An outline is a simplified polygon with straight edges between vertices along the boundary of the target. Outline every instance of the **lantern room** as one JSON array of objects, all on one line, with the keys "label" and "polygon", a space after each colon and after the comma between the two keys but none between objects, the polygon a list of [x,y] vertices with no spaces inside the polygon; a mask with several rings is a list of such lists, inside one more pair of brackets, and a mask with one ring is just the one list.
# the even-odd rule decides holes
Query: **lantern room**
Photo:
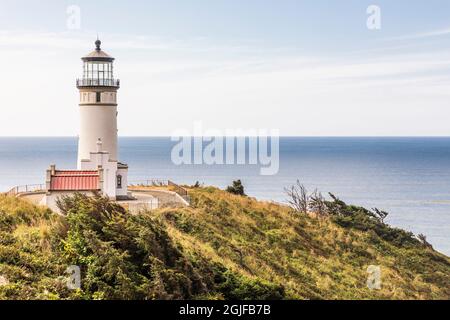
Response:
[{"label": "lantern room", "polygon": [[77,79],[77,87],[88,87],[97,86],[110,87],[114,87],[118,88],[120,84],[119,80],[114,79],[113,70],[113,64],[114,58],[110,56],[105,52],[101,50],[101,41],[97,40],[95,43],[96,49],[92,52],[82,58],[83,62],[83,75],[82,79]]}]

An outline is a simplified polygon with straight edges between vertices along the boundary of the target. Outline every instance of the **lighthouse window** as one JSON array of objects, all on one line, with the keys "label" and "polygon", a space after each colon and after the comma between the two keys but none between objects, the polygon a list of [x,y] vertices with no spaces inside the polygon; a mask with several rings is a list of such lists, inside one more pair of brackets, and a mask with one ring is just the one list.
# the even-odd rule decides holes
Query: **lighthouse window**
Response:
[{"label": "lighthouse window", "polygon": [[88,63],[87,66],[87,73],[88,79],[92,79],[93,75],[92,68],[92,64]]},{"label": "lighthouse window", "polygon": [[117,188],[120,189],[122,188],[122,177],[123,176],[119,175],[117,177]]},{"label": "lighthouse window", "polygon": [[96,102],[101,102],[101,92],[96,92]]},{"label": "lighthouse window", "polygon": [[112,82],[113,76],[113,64],[110,62],[106,62],[90,61],[84,63],[83,70],[83,78],[90,80],[91,85],[108,85]]}]

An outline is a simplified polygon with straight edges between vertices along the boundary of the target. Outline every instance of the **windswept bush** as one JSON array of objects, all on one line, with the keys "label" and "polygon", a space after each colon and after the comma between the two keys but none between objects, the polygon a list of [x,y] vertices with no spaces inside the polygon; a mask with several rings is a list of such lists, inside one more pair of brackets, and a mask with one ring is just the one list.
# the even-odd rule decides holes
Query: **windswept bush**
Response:
[{"label": "windswept bush", "polygon": [[[326,200],[321,193],[316,190],[312,193],[308,193],[306,187],[297,180],[296,184],[288,188],[284,188],[288,197],[287,202],[294,211],[298,213],[313,213],[320,217],[328,216],[333,221],[339,225],[346,228],[352,228],[363,231],[372,231],[381,238],[397,246],[418,246],[419,240],[424,243],[422,238],[416,239],[412,233],[387,225],[384,220],[388,216],[388,212],[375,208],[371,210],[361,207],[347,204],[331,193],[329,193],[331,201]],[[425,247],[432,248],[429,245]]]},{"label": "windswept bush", "polygon": [[285,298],[285,290],[283,286],[259,279],[252,279],[235,273],[229,270],[222,268],[221,272],[216,272],[215,280],[218,285],[218,290],[226,300],[279,300]]},{"label": "windswept bush", "polygon": [[378,210],[378,209],[374,212],[362,207],[349,205],[332,194],[329,194],[334,201],[328,201],[326,204],[331,215],[333,221],[339,225],[346,228],[352,228],[363,231],[373,231],[378,236],[384,240],[400,247],[407,246],[416,246],[420,243],[414,236],[414,234],[398,228],[394,228],[384,223],[384,219],[388,214],[387,212]]},{"label": "windswept bush", "polygon": [[227,192],[231,193],[236,195],[245,196],[244,187],[242,184],[241,180],[235,180],[237,181],[233,181],[232,186],[228,186],[226,189]]},{"label": "windswept bush", "polygon": [[205,293],[205,286],[201,283],[200,276],[166,232],[165,227],[155,218],[147,214],[136,216],[129,215],[122,207],[100,196],[90,197],[79,194],[75,196],[63,198],[59,203],[60,210],[67,214],[68,232],[66,236],[61,239],[62,246],[61,251],[67,262],[81,267],[84,274],[83,289],[91,298],[98,297],[106,299],[176,299],[191,298],[195,295]]}]

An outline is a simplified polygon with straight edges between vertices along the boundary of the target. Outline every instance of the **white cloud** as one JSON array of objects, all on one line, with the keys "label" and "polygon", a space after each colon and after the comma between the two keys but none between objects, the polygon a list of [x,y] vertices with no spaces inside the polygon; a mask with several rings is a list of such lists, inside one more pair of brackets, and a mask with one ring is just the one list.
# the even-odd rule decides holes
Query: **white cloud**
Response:
[{"label": "white cloud", "polygon": [[[232,44],[224,46],[208,43],[207,39],[175,41],[151,37],[109,35],[102,38],[105,50],[117,57],[116,74],[123,80],[119,95],[120,133],[124,135],[169,135],[177,128],[190,128],[194,120],[202,120],[207,127],[228,128],[279,128],[284,135],[439,135],[446,134],[450,113],[444,106],[448,105],[450,79],[447,75],[450,68],[449,52],[429,52],[417,54],[400,51],[387,54],[372,54],[342,58],[299,54],[292,50],[262,50],[254,45]],[[2,123],[0,135],[77,135],[77,112],[78,94],[73,82],[82,70],[79,57],[93,47],[90,34],[0,32],[0,68],[3,72],[0,78],[2,108]]]},{"label": "white cloud", "polygon": [[436,37],[448,35],[450,34],[450,28],[441,28],[443,29],[438,29],[426,32],[420,32],[412,34],[404,35],[396,37],[392,37],[387,40],[389,40],[393,41],[402,40],[409,40],[420,39]]}]

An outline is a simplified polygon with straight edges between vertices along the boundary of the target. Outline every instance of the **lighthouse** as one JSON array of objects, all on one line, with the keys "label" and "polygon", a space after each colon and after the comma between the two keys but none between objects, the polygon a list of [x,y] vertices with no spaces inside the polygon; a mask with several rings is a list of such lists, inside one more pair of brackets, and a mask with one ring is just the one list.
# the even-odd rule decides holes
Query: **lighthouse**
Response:
[{"label": "lighthouse", "polygon": [[129,210],[134,213],[159,207],[160,197],[152,195],[157,193],[165,203],[189,205],[186,199],[187,191],[169,181],[170,185],[176,186],[176,192],[160,190],[156,190],[152,193],[148,190],[140,190],[144,193],[134,194],[128,190],[128,165],[119,161],[118,144],[118,114],[117,93],[120,86],[119,80],[114,77],[113,66],[114,58],[106,53],[101,48],[101,41],[97,39],[94,51],[82,57],[83,65],[82,77],[76,80],[76,85],[79,92],[79,100],[80,128],[78,140],[78,146],[77,169],[57,169],[56,164],[51,164],[45,174],[45,196],[38,200],[40,205],[45,205],[56,212],[60,212],[59,199],[76,194],[83,194],[87,196],[95,196],[100,195],[127,205]]},{"label": "lighthouse", "polygon": [[114,78],[113,67],[114,58],[101,50],[101,40],[95,41],[95,50],[83,57],[83,75],[81,79],[77,79],[77,87],[79,91],[80,128],[78,146],[78,169],[83,169],[83,161],[90,158],[90,153],[97,150],[97,141],[101,140],[103,150],[108,151],[111,161],[118,161],[118,156],[117,147],[118,143],[117,116],[117,92],[120,85],[120,81]]},{"label": "lighthouse", "polygon": [[80,130],[79,134],[78,149],[77,170],[56,170],[56,165],[51,165],[46,174],[46,187],[47,193],[44,204],[54,207],[56,202],[59,197],[76,192],[88,194],[100,193],[114,200],[129,199],[128,188],[128,166],[118,161],[117,102],[117,92],[119,88],[119,80],[114,78],[113,69],[114,58],[101,50],[101,41],[97,39],[95,43],[95,50],[83,57],[83,76],[76,83],[79,93]]},{"label": "lighthouse", "polygon": [[79,91],[80,127],[78,145],[78,158],[77,162],[78,172],[88,172],[97,171],[99,179],[98,187],[104,194],[112,199],[128,198],[127,185],[128,166],[118,161],[118,139],[117,118],[118,114],[117,93],[120,86],[120,81],[114,78],[113,66],[114,58],[101,49],[101,42],[98,38],[95,42],[95,50],[83,57],[83,76],[75,82]]},{"label": "lighthouse", "polygon": [[128,192],[128,166],[118,161],[117,102],[117,93],[120,82],[114,78],[113,69],[114,58],[101,50],[101,41],[97,39],[95,43],[95,50],[83,57],[83,76],[76,81],[79,94],[80,129],[79,133],[77,169],[57,170],[55,165],[51,165],[46,172],[46,195],[40,203],[48,206],[58,212],[57,203],[59,198],[76,193],[82,193],[88,195],[101,194],[113,200],[128,200],[132,197]]}]

